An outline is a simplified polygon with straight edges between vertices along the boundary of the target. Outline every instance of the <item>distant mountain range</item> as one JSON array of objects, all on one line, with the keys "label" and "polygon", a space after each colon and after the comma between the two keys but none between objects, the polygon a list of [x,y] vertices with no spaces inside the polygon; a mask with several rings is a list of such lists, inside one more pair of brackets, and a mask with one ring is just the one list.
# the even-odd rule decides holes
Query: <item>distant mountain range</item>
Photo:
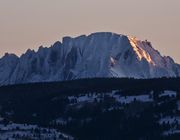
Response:
[{"label": "distant mountain range", "polygon": [[118,34],[107,32],[101,32],[99,33],[94,33],[88,36],[84,35],[74,38],[68,37],[64,37],[62,43],[58,41],[53,45],[49,48],[40,47],[36,53],[34,50],[27,50],[23,55],[19,57],[13,54],[6,53],[0,60],[0,85],[5,85],[23,83],[41,82],[52,81],[62,81],[67,80],[84,78],[111,77],[122,77],[145,78],[174,77],[180,77],[180,65],[175,63],[171,57],[162,56],[158,51],[153,48],[150,42],[146,41],[141,41],[133,37]]}]

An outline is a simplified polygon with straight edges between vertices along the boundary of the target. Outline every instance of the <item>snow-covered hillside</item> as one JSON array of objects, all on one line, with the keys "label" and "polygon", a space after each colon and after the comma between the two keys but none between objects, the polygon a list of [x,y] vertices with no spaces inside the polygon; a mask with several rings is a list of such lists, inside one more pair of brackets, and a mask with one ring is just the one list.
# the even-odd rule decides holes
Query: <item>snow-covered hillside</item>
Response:
[{"label": "snow-covered hillside", "polygon": [[128,36],[113,33],[103,32],[101,33],[94,33],[88,36],[83,35],[75,38],[68,37],[64,37],[62,42],[57,42],[49,48],[40,47],[38,51],[29,50],[20,57],[18,57],[13,54],[5,54],[5,56],[0,59],[0,85],[14,84],[21,83],[37,82],[50,81],[58,81],[74,79],[82,78],[103,77],[127,77],[142,78],[167,77],[175,77],[180,76],[180,65],[176,64],[171,57],[165,57],[161,56],[159,52],[153,48],[150,42],[137,40],[136,38]]},{"label": "snow-covered hillside", "polygon": [[30,140],[28,139],[35,140],[40,140],[38,139],[46,140],[50,140],[54,139],[57,140],[74,140],[74,138],[58,131],[56,129],[44,128],[40,127],[36,125],[21,124],[11,123],[13,122],[8,122],[2,119],[0,121],[0,139],[3,140]]}]

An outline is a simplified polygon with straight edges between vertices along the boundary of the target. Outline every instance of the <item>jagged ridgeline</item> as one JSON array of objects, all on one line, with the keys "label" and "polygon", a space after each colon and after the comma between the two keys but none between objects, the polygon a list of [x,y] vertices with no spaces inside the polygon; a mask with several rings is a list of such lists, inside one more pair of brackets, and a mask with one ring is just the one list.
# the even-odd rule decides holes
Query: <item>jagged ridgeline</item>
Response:
[{"label": "jagged ridgeline", "polygon": [[171,57],[166,57],[161,55],[158,51],[153,48],[151,43],[147,41],[141,41],[133,37],[122,35],[117,34],[113,33],[104,32],[102,33],[94,33],[88,36],[84,35],[75,38],[67,37],[63,38],[62,42],[57,42],[49,48],[40,47],[38,51],[29,50],[20,57],[13,54],[7,54],[0,59],[0,85],[7,85],[11,84],[36,82],[59,81],[86,78],[109,77],[120,77],[143,78],[173,77],[180,76],[180,65],[176,64]]},{"label": "jagged ridgeline", "polygon": [[[168,78],[146,79],[133,79],[125,78],[121,79],[115,78],[95,78],[91,79],[83,79],[60,82],[38,83],[25,84],[0,87],[0,115],[7,121],[2,123],[6,126],[10,122],[21,124],[33,124],[37,125],[41,128],[48,128],[55,129],[57,134],[58,131],[68,134],[78,140],[98,140],[100,139],[105,140],[120,139],[129,140],[131,139],[136,140],[149,138],[155,140],[165,140],[178,139],[180,135],[178,134],[180,124],[177,122],[180,114],[180,78]],[[8,133],[12,133],[16,131],[8,131]],[[0,134],[4,134],[6,131],[2,131]],[[33,138],[30,135],[29,138]]]}]

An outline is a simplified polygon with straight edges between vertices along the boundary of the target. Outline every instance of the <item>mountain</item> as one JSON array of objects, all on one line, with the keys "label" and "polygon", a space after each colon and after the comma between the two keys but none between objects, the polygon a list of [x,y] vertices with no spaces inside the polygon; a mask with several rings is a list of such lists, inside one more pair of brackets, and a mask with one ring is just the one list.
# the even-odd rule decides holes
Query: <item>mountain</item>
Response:
[{"label": "mountain", "polygon": [[49,48],[40,47],[36,53],[34,50],[27,50],[22,56],[18,57],[13,54],[5,54],[0,60],[0,85],[5,85],[23,83],[39,82],[52,81],[59,81],[83,78],[106,77],[122,77],[145,78],[172,77],[176,77],[180,76],[180,65],[176,64],[171,57],[162,56],[158,51],[153,48],[150,42],[146,41],[141,41],[133,37],[106,32],[102,32],[98,33],[94,33],[88,36],[84,35],[75,38],[67,37],[63,37],[62,43],[58,41],[53,45]]}]

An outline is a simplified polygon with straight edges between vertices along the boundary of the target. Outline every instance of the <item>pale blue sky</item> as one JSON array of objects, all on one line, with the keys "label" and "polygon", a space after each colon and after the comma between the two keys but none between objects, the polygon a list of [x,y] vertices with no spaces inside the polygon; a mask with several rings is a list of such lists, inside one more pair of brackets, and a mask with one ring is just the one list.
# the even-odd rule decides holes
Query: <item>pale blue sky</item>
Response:
[{"label": "pale blue sky", "polygon": [[147,39],[151,41],[155,48],[159,50],[164,55],[171,55],[176,61],[180,63],[180,27],[179,29],[180,21],[180,0],[0,0],[0,57],[6,52],[15,53],[19,55],[29,48],[36,50],[40,45],[48,46],[58,40],[61,40],[63,36],[69,35],[70,36],[77,36],[83,34],[89,34],[93,32],[103,31],[107,31],[135,36],[140,39]]}]

